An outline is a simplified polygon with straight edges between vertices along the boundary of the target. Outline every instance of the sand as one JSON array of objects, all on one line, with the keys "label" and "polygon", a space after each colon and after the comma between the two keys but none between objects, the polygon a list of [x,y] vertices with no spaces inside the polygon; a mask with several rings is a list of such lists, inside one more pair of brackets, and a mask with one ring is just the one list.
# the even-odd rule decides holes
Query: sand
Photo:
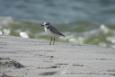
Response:
[{"label": "sand", "polygon": [[54,45],[50,45],[49,46],[48,41],[31,39],[26,39],[17,37],[5,36],[0,36],[0,77],[45,77],[43,76],[48,77],[115,77],[115,49],[111,48],[106,48],[93,45],[78,45],[67,43],[60,43],[58,42]]}]

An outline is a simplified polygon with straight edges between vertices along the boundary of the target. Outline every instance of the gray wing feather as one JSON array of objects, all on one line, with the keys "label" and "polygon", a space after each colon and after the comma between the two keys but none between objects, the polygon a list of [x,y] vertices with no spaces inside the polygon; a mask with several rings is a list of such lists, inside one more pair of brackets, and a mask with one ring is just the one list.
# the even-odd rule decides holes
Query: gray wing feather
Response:
[{"label": "gray wing feather", "polygon": [[56,28],[52,26],[48,26],[47,28],[54,33],[59,35],[64,36],[64,34],[63,34],[56,29]]}]

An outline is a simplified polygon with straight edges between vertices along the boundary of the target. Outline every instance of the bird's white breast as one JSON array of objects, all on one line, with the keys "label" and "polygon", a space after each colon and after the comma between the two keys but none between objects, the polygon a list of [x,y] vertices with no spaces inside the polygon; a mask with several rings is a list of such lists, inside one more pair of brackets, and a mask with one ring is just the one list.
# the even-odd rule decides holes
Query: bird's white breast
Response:
[{"label": "bird's white breast", "polygon": [[44,27],[45,32],[52,36],[55,36],[54,32],[53,34],[49,29],[46,28],[48,27]]}]

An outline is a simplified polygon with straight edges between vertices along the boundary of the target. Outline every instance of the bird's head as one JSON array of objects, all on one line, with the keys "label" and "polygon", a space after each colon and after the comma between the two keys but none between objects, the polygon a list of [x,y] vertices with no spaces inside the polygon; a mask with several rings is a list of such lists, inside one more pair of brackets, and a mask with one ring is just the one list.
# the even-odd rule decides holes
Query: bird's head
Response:
[{"label": "bird's head", "polygon": [[43,26],[49,26],[51,24],[48,22],[44,22],[40,25]]}]

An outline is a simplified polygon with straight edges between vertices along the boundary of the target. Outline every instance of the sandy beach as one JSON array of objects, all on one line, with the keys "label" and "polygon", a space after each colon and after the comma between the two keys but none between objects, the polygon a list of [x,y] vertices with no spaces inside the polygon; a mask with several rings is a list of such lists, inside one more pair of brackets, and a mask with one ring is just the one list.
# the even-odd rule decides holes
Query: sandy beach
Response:
[{"label": "sandy beach", "polygon": [[5,36],[0,36],[0,77],[45,77],[43,76],[52,77],[115,77],[115,49],[113,48],[106,48],[93,45],[77,45],[73,44],[56,42],[56,44],[54,45],[49,45],[48,41],[31,39],[26,39],[17,37]]}]

